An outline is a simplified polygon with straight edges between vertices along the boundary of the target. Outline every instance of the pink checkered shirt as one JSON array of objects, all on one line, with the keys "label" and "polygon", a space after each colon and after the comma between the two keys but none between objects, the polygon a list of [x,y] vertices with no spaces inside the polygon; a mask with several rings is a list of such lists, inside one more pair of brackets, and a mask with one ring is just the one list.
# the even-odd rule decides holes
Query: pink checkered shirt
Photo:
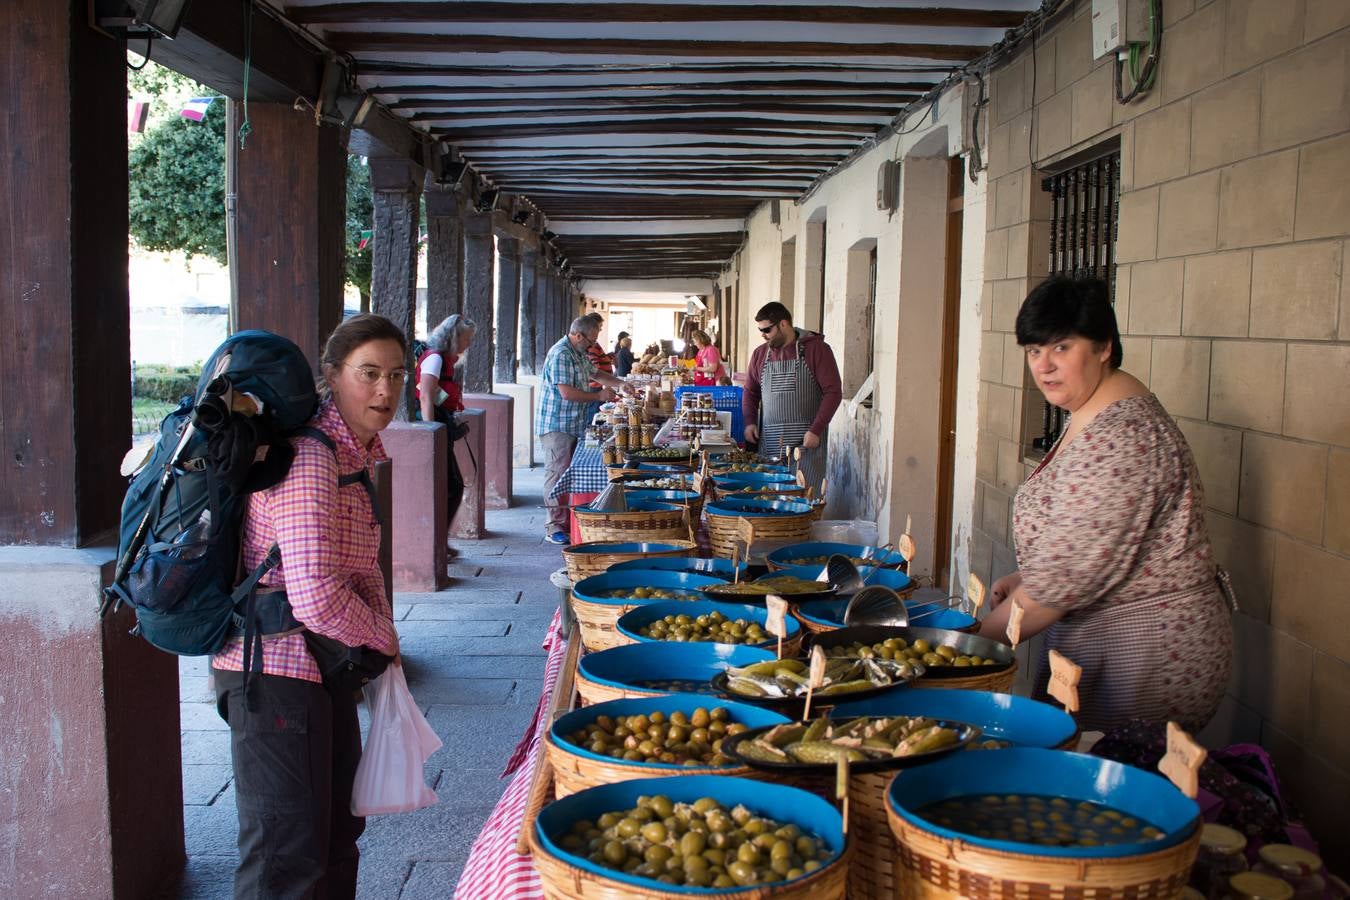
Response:
[{"label": "pink checkered shirt", "polygon": [[[242,534],[243,571],[252,571],[276,542],[281,552],[282,564],[263,577],[261,585],[285,589],[295,617],[309,629],[352,646],[368,645],[384,653],[394,653],[396,634],[378,560],[381,531],[365,488],[359,482],[338,488],[339,473],[351,473],[387,458],[378,435],[363,449],[333,404],[326,401],[310,424],[326,433],[336,444],[338,458],[315,438],[295,438],[295,457],[287,477],[274,488],[251,495]],[[320,682],[322,678],[300,634],[264,641],[263,673]],[[243,671],[243,638],[231,641],[211,662],[216,669]]]}]

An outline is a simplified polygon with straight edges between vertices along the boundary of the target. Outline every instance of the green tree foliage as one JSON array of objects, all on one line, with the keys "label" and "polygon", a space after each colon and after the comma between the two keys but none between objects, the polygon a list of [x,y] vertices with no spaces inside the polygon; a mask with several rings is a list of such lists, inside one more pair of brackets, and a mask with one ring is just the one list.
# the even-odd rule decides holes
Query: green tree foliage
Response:
[{"label": "green tree foliage", "polygon": [[152,124],[129,150],[129,223],[131,236],[145,249],[160,251],[181,251],[209,256],[224,264],[226,260],[226,232],[224,208],[224,140],[226,103],[223,98],[212,103],[201,123],[179,116],[182,102],[191,97],[220,95],[188,78],[152,64],[129,78],[129,93],[136,99],[149,98]]},{"label": "green tree foliage", "polygon": [[360,250],[363,232],[373,228],[373,202],[368,165],[361,157],[349,154],[347,170],[346,264],[346,280],[358,289],[364,301],[363,305],[368,306],[371,288],[372,266],[372,251],[370,243]]}]

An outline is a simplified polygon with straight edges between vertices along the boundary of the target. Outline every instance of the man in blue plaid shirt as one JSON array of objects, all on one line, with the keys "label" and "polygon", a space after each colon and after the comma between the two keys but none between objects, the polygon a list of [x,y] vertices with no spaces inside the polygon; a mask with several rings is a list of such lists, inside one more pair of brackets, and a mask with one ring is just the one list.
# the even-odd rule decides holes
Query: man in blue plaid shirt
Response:
[{"label": "man in blue plaid shirt", "polygon": [[[568,544],[568,508],[561,504],[561,498],[551,498],[552,489],[569,466],[578,440],[583,437],[595,404],[613,399],[625,386],[623,380],[597,369],[588,359],[587,350],[597,342],[600,325],[593,316],[574,319],[568,333],[549,349],[541,375],[541,394],[535,432],[542,446],[545,462],[544,494],[547,510],[546,539],[555,544]],[[588,385],[593,381],[601,385],[597,391],[588,390]]]}]

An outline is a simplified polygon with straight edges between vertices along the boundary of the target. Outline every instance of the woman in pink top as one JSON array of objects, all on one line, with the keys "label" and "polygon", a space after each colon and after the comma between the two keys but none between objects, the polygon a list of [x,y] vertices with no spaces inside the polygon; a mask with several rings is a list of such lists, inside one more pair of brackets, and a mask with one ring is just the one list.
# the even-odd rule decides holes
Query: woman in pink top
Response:
[{"label": "woman in pink top", "polygon": [[230,725],[241,859],[235,874],[235,897],[355,896],[359,854],[356,845],[365,821],[350,814],[351,787],[362,749],[354,693],[325,685],[302,632],[308,631],[352,647],[367,647],[394,657],[400,647],[378,560],[381,530],[370,495],[360,482],[338,484],[340,476],[367,471],[387,457],[378,434],[391,422],[407,377],[405,337],[388,319],[364,314],[342,323],[329,338],[322,357],[321,405],[308,426],[322,432],[334,447],[308,435],[293,439],[295,456],[286,478],[274,487],[251,495],[242,534],[242,571],[252,571],[276,544],[282,562],[261,579],[259,593],[284,591],[299,628],[264,640],[261,675],[251,675],[245,692],[243,638],[233,640],[211,661],[219,712]]},{"label": "woman in pink top", "polygon": [[721,377],[727,377],[727,370],[717,349],[706,332],[696,329],[691,336],[698,349],[695,357],[694,378],[695,385],[704,386],[716,385]]}]

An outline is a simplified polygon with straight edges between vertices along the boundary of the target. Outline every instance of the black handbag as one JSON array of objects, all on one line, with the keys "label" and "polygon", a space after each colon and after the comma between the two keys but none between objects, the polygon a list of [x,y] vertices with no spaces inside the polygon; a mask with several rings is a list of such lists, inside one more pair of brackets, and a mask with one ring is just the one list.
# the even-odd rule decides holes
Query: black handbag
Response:
[{"label": "black handbag", "polygon": [[333,690],[355,691],[383,673],[393,658],[368,647],[351,647],[331,638],[306,630],[303,634],[306,644],[318,667],[325,685]]}]

